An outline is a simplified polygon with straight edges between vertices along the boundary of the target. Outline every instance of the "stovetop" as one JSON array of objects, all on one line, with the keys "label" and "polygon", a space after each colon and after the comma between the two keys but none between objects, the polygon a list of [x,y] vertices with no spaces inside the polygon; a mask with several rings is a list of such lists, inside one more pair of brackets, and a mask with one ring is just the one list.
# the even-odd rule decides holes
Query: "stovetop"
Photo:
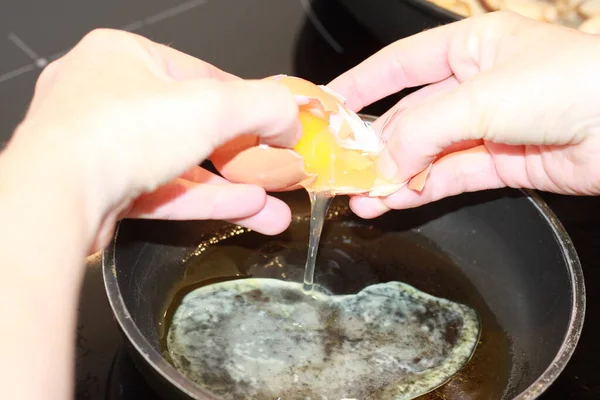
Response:
[{"label": "stovetop", "polygon": [[[38,74],[48,62],[62,55],[88,31],[96,27],[109,27],[130,30],[208,61],[225,70],[247,78],[257,78],[280,73],[300,76],[319,83],[325,83],[385,45],[371,36],[334,0],[131,0],[124,2],[116,0],[99,1],[56,0],[49,2],[30,0],[9,0],[3,2],[0,18],[0,106],[0,148],[8,140],[12,131],[24,114]],[[100,268],[100,255],[88,257],[79,308],[76,367],[77,380],[76,393],[79,400],[101,400],[158,399],[134,367],[107,300]],[[595,264],[600,257],[600,224],[600,199],[543,195],[562,221],[574,242],[583,265],[588,297],[586,321],[578,348],[563,373],[542,398],[547,400],[562,399],[600,399],[600,372],[596,363],[600,350],[600,341],[593,338],[600,336],[600,270]],[[363,110],[370,113],[380,114],[397,100],[396,95]]]}]

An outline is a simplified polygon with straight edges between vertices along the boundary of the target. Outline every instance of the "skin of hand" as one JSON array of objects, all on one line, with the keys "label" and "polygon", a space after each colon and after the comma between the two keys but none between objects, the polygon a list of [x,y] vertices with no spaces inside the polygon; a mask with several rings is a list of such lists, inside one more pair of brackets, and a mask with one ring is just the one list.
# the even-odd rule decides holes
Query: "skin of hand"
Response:
[{"label": "skin of hand", "polygon": [[88,35],[67,55],[48,66],[39,77],[32,103],[24,121],[18,130],[12,147],[39,147],[41,152],[66,152],[69,166],[76,165],[79,170],[77,186],[88,188],[89,214],[93,231],[95,225],[94,216],[100,215],[108,228],[96,242],[95,250],[106,244],[117,216],[172,219],[226,219],[266,234],[276,234],[286,229],[290,221],[289,208],[280,200],[270,197],[260,188],[248,185],[232,184],[195,165],[210,156],[217,147],[231,139],[247,133],[258,134],[265,142],[277,145],[291,145],[301,133],[297,117],[297,108],[290,93],[274,84],[261,81],[245,81],[202,61],[136,35],[112,30],[97,30]]},{"label": "skin of hand", "polygon": [[351,208],[361,217],[374,218],[390,210],[414,207],[446,197],[466,192],[504,187],[525,188],[574,195],[600,195],[600,37],[555,25],[533,21],[510,12],[497,12],[463,20],[419,33],[391,44],[332,81],[328,86],[347,98],[347,106],[355,112],[377,100],[408,87],[423,87],[405,97],[374,124],[387,143],[379,164],[381,173],[402,183],[425,169],[434,161],[424,188],[420,193],[405,187],[384,198],[352,197]]},{"label": "skin of hand", "polygon": [[110,30],[96,30],[87,35],[66,55],[45,68],[38,79],[32,101],[25,117],[0,157],[0,237],[3,247],[0,257],[0,302],[6,304],[0,341],[5,344],[0,371],[3,397],[14,399],[66,399],[72,397],[76,308],[83,271],[81,267],[86,255],[107,244],[117,219],[123,217],[174,219],[225,219],[267,234],[276,234],[286,229],[291,219],[289,207],[257,187],[230,183],[197,166],[223,144],[245,134],[259,135],[264,142],[280,146],[294,146],[301,133],[297,106],[291,92],[274,82],[242,80],[202,61],[134,34]]}]

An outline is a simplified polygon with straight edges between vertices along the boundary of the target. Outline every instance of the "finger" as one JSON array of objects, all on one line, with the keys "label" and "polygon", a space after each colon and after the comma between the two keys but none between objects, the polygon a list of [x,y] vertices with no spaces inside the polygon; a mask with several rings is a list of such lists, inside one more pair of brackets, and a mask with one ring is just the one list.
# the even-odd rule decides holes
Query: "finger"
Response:
[{"label": "finger", "polygon": [[[126,215],[131,218],[186,219],[208,219],[213,212],[216,219],[238,218],[253,215],[260,211],[264,206],[266,201],[266,194],[263,189],[248,185],[232,185],[225,179],[197,165],[185,171],[182,175],[165,185],[150,193],[144,194],[134,201]],[[228,196],[224,203],[218,204],[218,196]],[[249,197],[247,204],[240,200],[240,195]],[[232,207],[230,203],[239,204],[239,207]],[[205,200],[202,196],[207,196]],[[226,213],[234,213],[230,215]]]},{"label": "finger", "polygon": [[388,207],[396,209],[414,207],[463,193],[483,190],[500,188],[506,186],[504,182],[498,175],[493,158],[484,145],[481,145],[473,148],[449,154],[441,158],[433,164],[428,183],[422,192],[416,192],[406,188],[391,195],[383,200]]},{"label": "finger", "polygon": [[385,135],[389,140],[378,161],[378,167],[384,177],[401,182],[406,181],[424,170],[446,149],[460,142],[484,139],[490,123],[498,109],[495,97],[486,93],[497,93],[487,80],[479,79],[456,86],[449,85],[434,95],[428,97],[397,114],[387,126]]},{"label": "finger", "polygon": [[505,187],[505,182],[497,173],[493,157],[484,145],[475,147],[445,155],[433,164],[427,184],[422,192],[416,192],[405,187],[385,198],[360,198],[352,199],[350,204],[353,211],[360,216],[366,215],[370,218],[376,217],[392,209],[405,209],[419,206],[448,197],[463,193]]},{"label": "finger", "polygon": [[280,200],[266,195],[264,191],[256,186],[226,183],[216,184],[201,184],[179,179],[150,194],[144,195],[137,199],[125,217],[131,218],[180,220],[203,220],[212,219],[228,221],[264,234],[273,235],[283,232],[289,225],[291,221],[291,212],[288,206]]},{"label": "finger", "polygon": [[193,220],[241,218],[251,216],[259,212],[266,204],[266,193],[261,188],[251,185],[223,183],[219,184],[196,183],[179,178],[172,182],[159,188],[154,192],[140,196],[134,203],[127,216],[131,218],[142,218],[180,220]]},{"label": "finger", "polygon": [[[552,68],[530,70],[497,67],[492,71],[483,72],[474,79],[463,83],[438,95],[432,96],[402,111],[386,128],[392,131],[387,145],[380,158],[380,169],[383,175],[390,178],[394,177],[401,182],[409,179],[423,170],[445,149],[456,143],[472,140],[485,140],[508,145],[562,145],[574,143],[579,139],[568,126],[564,110],[567,106],[556,108],[556,86],[545,84],[547,75],[552,75]],[[544,111],[532,116],[531,101],[536,101],[536,109]]]},{"label": "finger", "polygon": [[290,147],[296,144],[301,134],[301,128],[298,116],[298,108],[291,93],[284,87],[274,82],[263,80],[243,80],[227,82],[203,81],[196,85],[192,84],[182,87],[181,95],[194,97],[197,102],[189,102],[182,112],[197,125],[201,124],[203,138],[198,142],[206,144],[207,138],[212,139],[210,143],[211,151],[218,147],[214,144],[221,144],[245,134],[252,134],[260,137],[262,142],[277,146]]},{"label": "finger", "polygon": [[265,206],[258,213],[248,217],[234,219],[230,219],[229,222],[237,224],[266,235],[275,235],[281,233],[287,229],[291,222],[292,216],[291,210],[287,204],[279,199],[275,198],[271,196],[267,196]]},{"label": "finger", "polygon": [[[285,87],[269,81],[237,81],[223,82],[212,80],[170,82],[161,94],[141,102],[138,117],[148,129],[139,130],[139,134],[126,136],[121,144],[122,163],[141,162],[129,169],[136,171],[141,181],[141,192],[147,192],[156,189],[156,182],[164,184],[171,180],[173,176],[179,176],[191,165],[196,165],[207,158],[218,147],[232,139],[247,134],[257,135],[263,141],[272,145],[290,147],[296,143],[301,133],[297,106],[291,93]],[[131,149],[138,151],[140,141],[145,144],[141,149],[146,153],[131,158]]]},{"label": "finger", "polygon": [[[388,111],[384,116],[376,121],[386,146],[378,161],[378,168],[384,177],[400,182],[404,182],[428,168],[435,157],[439,157],[453,148],[454,142],[443,143],[433,149],[428,153],[413,153],[418,150],[417,145],[423,146],[422,139],[413,132],[407,133],[407,129],[416,129],[422,131],[421,125],[404,128],[407,123],[404,118],[415,110],[426,109],[435,100],[459,88],[460,82],[453,76],[444,80],[427,86],[411,94],[400,101],[397,106]],[[423,122],[424,126],[434,118],[435,113],[427,116]],[[457,143],[466,141],[457,139]]]},{"label": "finger", "polygon": [[391,210],[383,201],[380,197],[355,196],[350,198],[349,205],[351,210],[358,216],[364,219],[370,219],[378,217],[382,215]]},{"label": "finger", "polygon": [[448,56],[450,44],[454,38],[469,21],[463,20],[423,32],[400,40],[384,48],[354,67],[333,80],[327,86],[339,93],[348,100],[346,106],[354,111],[358,111],[364,107],[382,98],[406,88],[424,85],[443,80],[454,74]]},{"label": "finger", "polygon": [[[442,81],[428,85],[421,89],[406,96],[373,123],[373,128],[379,132],[385,142],[389,141],[392,129],[385,129],[393,123],[395,118],[401,118],[402,111],[433,97],[438,96],[459,85],[458,81],[453,75]],[[368,219],[378,217],[391,209],[379,198],[361,196],[355,196],[350,200],[351,208],[362,218]],[[474,147],[481,144],[482,140],[472,140],[468,141],[464,141],[451,145],[443,150],[437,157],[441,157],[446,154]]]},{"label": "finger", "polygon": [[442,81],[428,85],[404,97],[395,105],[378,118],[373,124],[373,129],[381,135],[386,143],[389,140],[390,130],[386,129],[395,119],[400,117],[403,111],[437,95],[440,95],[457,86],[461,83],[453,76],[451,76]]},{"label": "finger", "polygon": [[291,221],[291,212],[288,206],[283,202],[265,194],[264,190],[250,185],[237,185],[231,184],[224,179],[196,165],[187,171],[179,178],[151,193],[142,196],[135,201],[125,216],[131,218],[169,219],[180,220],[213,219],[224,219],[264,234],[274,235],[280,233],[286,229]]},{"label": "finger", "polygon": [[441,81],[453,75],[461,82],[467,81],[480,72],[493,66],[498,52],[502,51],[503,45],[509,43],[509,47],[515,48],[514,40],[509,40],[510,36],[521,30],[525,30],[533,25],[533,21],[518,14],[510,12],[493,12],[448,24],[402,39],[384,48],[331,82],[327,85],[347,99],[346,105],[355,112],[382,98],[406,88],[420,86]]},{"label": "finger", "polygon": [[302,133],[300,122],[298,116],[298,109],[291,93],[274,82],[262,81],[248,81],[244,82],[230,82],[224,88],[224,98],[230,108],[229,112],[223,115],[222,125],[217,136],[220,140],[219,145],[243,134],[253,134],[259,137],[261,143],[283,147],[291,147],[296,144]]}]

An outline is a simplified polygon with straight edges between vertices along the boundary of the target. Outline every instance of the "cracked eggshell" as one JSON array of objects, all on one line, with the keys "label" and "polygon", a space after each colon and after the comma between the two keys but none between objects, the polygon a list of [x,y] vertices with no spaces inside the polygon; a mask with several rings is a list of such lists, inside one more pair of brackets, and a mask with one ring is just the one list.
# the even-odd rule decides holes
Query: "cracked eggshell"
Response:
[{"label": "cracked eggshell", "polygon": [[345,98],[331,89],[323,85],[317,85],[301,78],[284,75],[278,75],[266,78],[271,79],[287,87],[294,95],[299,105],[303,110],[323,119],[328,120],[331,131],[340,147],[348,149],[358,150],[377,155],[382,149],[382,144],[377,134],[365,124],[359,116],[345,107]]},{"label": "cracked eggshell", "polygon": [[303,158],[297,153],[290,149],[272,147],[259,144],[259,136],[248,135],[234,139],[217,149],[210,159],[221,175],[231,182],[236,183],[253,184],[273,192],[300,189],[303,183],[307,183],[313,178],[305,172]]},{"label": "cracked eggshell", "polygon": [[317,85],[304,79],[282,74],[271,76],[263,79],[272,80],[287,87],[292,92],[300,106],[311,108],[316,108],[327,113],[338,111],[340,104],[342,108],[346,100],[343,97],[332,90],[322,85]]},{"label": "cracked eggshell", "polygon": [[[305,171],[303,158],[292,149],[278,148],[260,144],[259,137],[252,135],[246,135],[226,143],[214,153],[211,159],[218,171],[228,180],[235,183],[255,184],[273,192],[293,190],[308,186],[316,178]],[[324,86],[319,86],[300,78],[283,75],[266,77],[284,85],[293,93],[300,108],[322,118],[329,120],[331,130],[341,147],[379,154],[383,146],[380,139],[367,122],[345,107],[343,97]],[[380,197],[389,195],[407,184],[414,190],[422,190],[429,168],[407,182],[396,184],[379,181],[369,190],[354,188],[333,188],[335,193],[349,195],[356,194]]]}]

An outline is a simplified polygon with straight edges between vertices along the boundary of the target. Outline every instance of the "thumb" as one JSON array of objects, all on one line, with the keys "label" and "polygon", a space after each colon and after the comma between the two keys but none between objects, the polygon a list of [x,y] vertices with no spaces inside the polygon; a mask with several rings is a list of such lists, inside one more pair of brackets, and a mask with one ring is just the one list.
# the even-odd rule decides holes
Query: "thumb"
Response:
[{"label": "thumb", "polygon": [[[196,83],[184,82],[178,83],[171,97],[176,100],[177,115],[181,117],[178,127],[182,138],[190,147],[197,157],[206,158],[219,146],[241,135],[250,134],[261,137],[261,142],[277,146],[290,147],[296,144],[301,134],[301,128],[298,116],[298,108],[292,94],[284,87],[274,82],[258,80],[245,80],[227,81],[206,80]],[[170,144],[173,138],[165,137]],[[184,147],[180,146],[183,152]]]},{"label": "thumb", "polygon": [[206,159],[218,146],[238,136],[249,134],[260,136],[265,143],[281,146],[293,146],[299,138],[301,133],[297,106],[292,94],[285,87],[269,81],[219,81],[206,79],[194,81],[170,81],[142,94],[143,99],[131,99],[135,106],[128,107],[126,116],[121,109],[117,114],[121,123],[119,129],[114,128],[114,117],[111,121],[112,133],[119,136],[113,140],[99,139],[112,148],[111,164],[121,172],[117,177],[102,172],[104,163],[94,162],[97,170],[93,172],[96,179],[108,181],[98,183],[98,187],[111,188],[108,192],[98,194],[99,198],[108,197],[105,204],[111,204],[120,199],[125,192],[129,198],[153,191]]},{"label": "thumb", "polygon": [[199,81],[170,82],[164,90],[157,94],[158,100],[152,103],[149,109],[141,110],[138,116],[147,128],[141,130],[141,137],[131,137],[134,141],[126,153],[131,155],[131,149],[140,149],[140,143],[144,144],[137,160],[144,164],[141,168],[148,170],[147,178],[154,182],[144,182],[153,189],[159,184],[165,183],[197,164],[208,158],[215,149],[224,143],[236,137],[247,134],[258,135],[264,143],[286,147],[292,147],[300,137],[301,129],[298,117],[298,108],[292,95],[285,87],[269,81],[228,81],[203,80]]}]

